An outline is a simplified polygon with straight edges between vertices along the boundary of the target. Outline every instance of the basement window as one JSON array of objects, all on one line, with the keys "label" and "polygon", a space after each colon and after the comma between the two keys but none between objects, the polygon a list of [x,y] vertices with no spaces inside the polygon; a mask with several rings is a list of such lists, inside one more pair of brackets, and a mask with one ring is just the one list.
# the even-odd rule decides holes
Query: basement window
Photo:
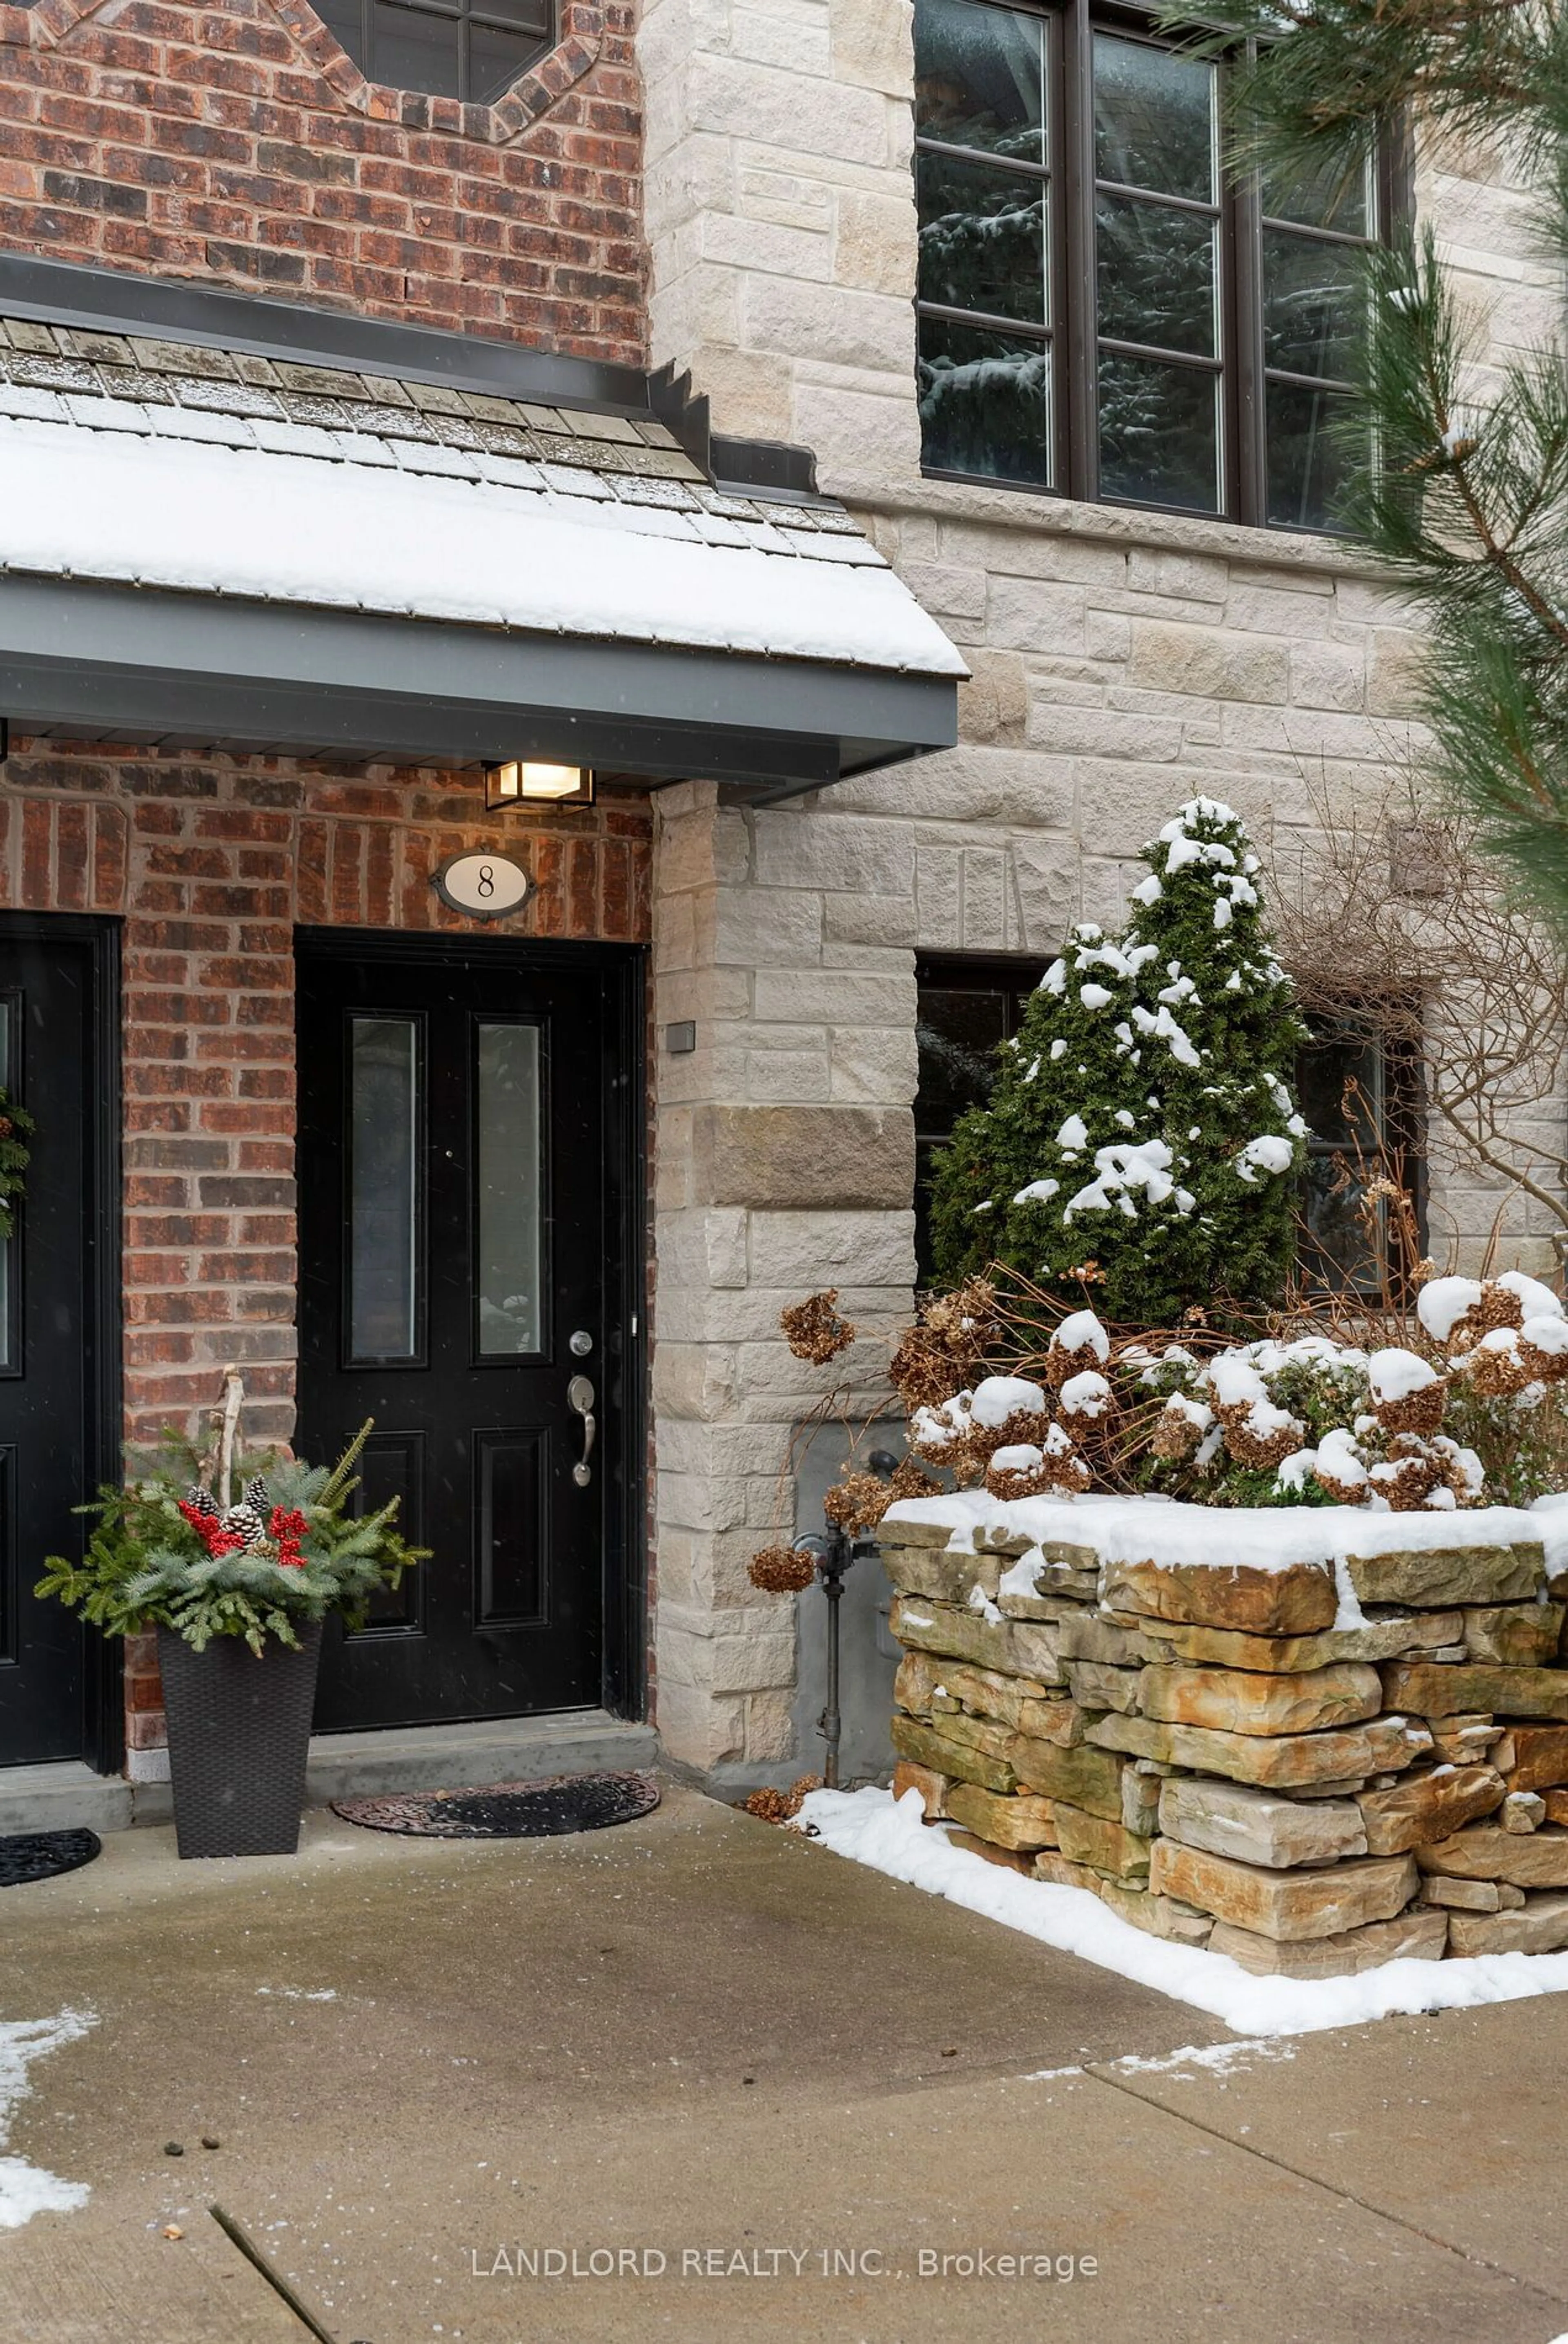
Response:
[{"label": "basement window", "polygon": [[1016,1035],[1031,995],[1044,974],[1047,962],[1033,956],[924,955],[916,965],[918,1084],[915,1110],[916,1154],[916,1233],[918,1285],[931,1283],[930,1194],[936,1158],[950,1142],[955,1125],[966,1109],[990,1100],[1000,1045]]},{"label": "basement window", "polygon": [[[1426,1177],[1421,1069],[1418,1058],[1381,1032],[1376,1024],[1309,1017],[1310,1039],[1298,1056],[1294,1076],[1299,1106],[1310,1129],[1298,1200],[1300,1278],[1308,1293],[1371,1298],[1403,1292],[1425,1243]],[[918,1084],[916,1104],[917,1283],[932,1282],[930,1197],[936,1165],[963,1112],[991,1098],[1000,1046],[1015,1036],[1047,963],[1037,957],[931,955],[916,960]],[[1400,1206],[1395,1190],[1410,1197],[1409,1208]]]},{"label": "basement window", "polygon": [[1377,1298],[1402,1293],[1425,1244],[1425,1180],[1420,1065],[1410,1051],[1392,1044],[1374,1025],[1310,1017],[1311,1038],[1297,1057],[1298,1105],[1310,1127],[1301,1201],[1300,1269],[1308,1290]]},{"label": "basement window", "polygon": [[369,80],[398,89],[483,104],[498,101],[555,38],[553,0],[314,0],[319,15]]}]

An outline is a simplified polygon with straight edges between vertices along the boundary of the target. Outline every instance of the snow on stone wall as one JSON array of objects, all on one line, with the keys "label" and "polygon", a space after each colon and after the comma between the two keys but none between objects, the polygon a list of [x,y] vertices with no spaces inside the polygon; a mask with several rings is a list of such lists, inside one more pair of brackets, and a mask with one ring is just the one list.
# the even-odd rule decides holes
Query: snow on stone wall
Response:
[{"label": "snow on stone wall", "polygon": [[913,1787],[961,1846],[1033,1877],[1091,1890],[1124,1919],[1158,1937],[1222,1954],[1256,1974],[1303,1978],[1352,1974],[1392,1960],[1568,1948],[1568,1670],[1559,1659],[1568,1575],[1561,1515],[1497,1508],[1459,1516],[1369,1515],[1352,1508],[1226,1513],[1146,1500],[997,1502],[972,1493],[895,1507],[879,1533],[904,1657],[895,1684],[895,1795]]}]

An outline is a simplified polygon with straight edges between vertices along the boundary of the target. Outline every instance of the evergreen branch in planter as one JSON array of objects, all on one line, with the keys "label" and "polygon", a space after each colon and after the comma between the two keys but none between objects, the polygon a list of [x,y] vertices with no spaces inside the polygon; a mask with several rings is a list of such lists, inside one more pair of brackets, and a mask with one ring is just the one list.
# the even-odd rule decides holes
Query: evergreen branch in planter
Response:
[{"label": "evergreen branch in planter", "polygon": [[96,1521],[82,1561],[50,1556],[35,1592],[57,1598],[110,1636],[167,1627],[201,1652],[216,1638],[239,1637],[259,1656],[268,1640],[298,1649],[300,1627],[335,1613],[351,1629],[363,1625],[376,1592],[399,1586],[404,1571],[429,1553],[408,1545],[393,1527],[399,1500],[358,1519],[346,1510],[358,1482],[352,1472],[371,1428],[368,1422],[334,1468],[316,1467],[268,1451],[234,1455],[231,1474],[245,1494],[230,1506],[227,1473],[216,1497],[203,1478],[211,1454],[178,1433],[166,1432],[157,1456],[140,1460],[127,1487],[103,1487],[95,1504],[78,1510]]}]

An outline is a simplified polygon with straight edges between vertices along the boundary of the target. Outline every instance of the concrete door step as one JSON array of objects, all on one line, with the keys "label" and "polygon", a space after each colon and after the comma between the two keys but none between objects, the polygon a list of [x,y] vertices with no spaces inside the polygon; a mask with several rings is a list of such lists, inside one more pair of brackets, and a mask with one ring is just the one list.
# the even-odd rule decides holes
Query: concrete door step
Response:
[{"label": "concrete door step", "polygon": [[509,1780],[643,1768],[654,1763],[658,1740],[652,1726],[615,1718],[598,1709],[502,1721],[316,1736],[310,1745],[307,1794],[313,1804],[342,1797],[414,1790],[480,1786]]},{"label": "concrete door step", "polygon": [[133,1785],[121,1777],[97,1774],[79,1760],[0,1769],[0,1835],[89,1827],[102,1834],[128,1827],[133,1820]]},{"label": "concrete door step", "polygon": [[[655,1762],[658,1737],[651,1725],[621,1720],[597,1709],[511,1720],[314,1736],[310,1744],[307,1801],[319,1805],[340,1797],[485,1784],[541,1776],[642,1769]],[[137,1824],[164,1824],[173,1817],[170,1784],[100,1776],[76,1762],[0,1771],[0,1834],[83,1827],[108,1833]]]}]

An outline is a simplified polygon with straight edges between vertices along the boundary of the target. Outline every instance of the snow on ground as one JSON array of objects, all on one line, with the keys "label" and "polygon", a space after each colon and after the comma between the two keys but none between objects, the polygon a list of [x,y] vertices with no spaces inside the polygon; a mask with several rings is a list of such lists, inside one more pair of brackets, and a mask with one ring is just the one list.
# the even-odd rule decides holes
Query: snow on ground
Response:
[{"label": "snow on ground", "polygon": [[[1128,2055],[1096,2065],[1118,2075],[1154,2074],[1169,2076],[1178,2081],[1193,2081],[1200,2072],[1220,2079],[1222,2087],[1231,2076],[1249,2074],[1254,2065],[1292,2060],[1296,2055],[1289,2041],[1277,2037],[1246,2037],[1209,2046],[1186,2046],[1168,2054],[1150,2057]],[[1022,2080],[1029,2082],[1051,2081],[1082,2076],[1087,2070],[1079,2064],[1029,2073]]]},{"label": "snow on ground", "polygon": [[[50,2019],[0,2023],[0,2150],[8,2143],[10,2119],[16,2104],[33,2090],[27,2073],[30,2062],[85,2036],[96,2021],[92,2014],[67,2008]],[[40,2211],[74,2211],[85,2204],[90,2193],[86,2185],[66,2181],[18,2157],[0,2155],[0,2229],[17,2228]]]},{"label": "snow on ground", "polygon": [[926,1890],[1215,2016],[1240,2035],[1259,2037],[1294,2035],[1339,2027],[1391,2015],[1409,2015],[1568,1991],[1568,1953],[1534,1955],[1505,1954],[1431,1962],[1402,1958],[1354,1977],[1306,1981],[1253,1976],[1227,1957],[1159,1940],[1122,1921],[1088,1891],[1033,1880],[949,1844],[944,1826],[925,1824],[918,1793],[911,1790],[896,1803],[887,1791],[868,1788],[850,1793],[819,1791],[806,1796],[798,1826],[813,1825],[821,1844],[836,1854]]}]

